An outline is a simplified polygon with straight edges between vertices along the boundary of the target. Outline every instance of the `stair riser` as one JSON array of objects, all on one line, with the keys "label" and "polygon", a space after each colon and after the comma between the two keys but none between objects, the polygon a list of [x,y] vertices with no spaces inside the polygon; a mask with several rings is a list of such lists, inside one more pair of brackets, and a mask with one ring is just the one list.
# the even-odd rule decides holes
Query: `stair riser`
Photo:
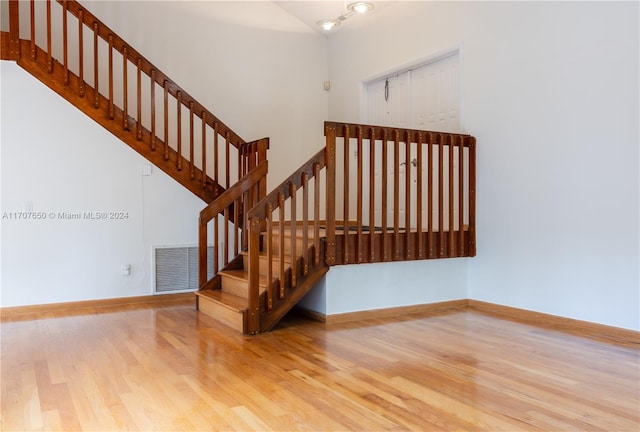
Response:
[{"label": "stair riser", "polygon": [[199,302],[199,311],[214,318],[220,322],[240,332],[245,333],[245,320],[243,312],[234,311],[224,306],[205,298],[200,297]]},{"label": "stair riser", "polygon": [[[263,276],[267,276],[267,271],[268,267],[267,260],[266,256],[261,255],[259,260],[260,264],[260,274]],[[280,263],[278,259],[277,260],[278,255],[274,253],[274,259],[272,263],[272,273],[275,278],[278,275],[280,270]],[[248,255],[243,255],[243,264],[245,269],[249,269],[249,259]],[[285,261],[285,269],[289,267],[291,264]]]},{"label": "stair riser", "polygon": [[[285,255],[291,256],[291,237],[285,236],[284,241],[284,251]],[[280,240],[278,236],[273,236],[272,246],[274,255],[279,254],[280,248]],[[303,238],[296,238],[296,245],[295,249],[296,255],[300,255],[303,248]],[[308,242],[308,246],[311,246],[313,244],[313,240],[309,238]]]},{"label": "stair riser", "polygon": [[243,280],[238,279],[226,276],[227,275],[222,274],[221,286],[222,291],[235,295],[239,297],[248,298],[248,282]]}]

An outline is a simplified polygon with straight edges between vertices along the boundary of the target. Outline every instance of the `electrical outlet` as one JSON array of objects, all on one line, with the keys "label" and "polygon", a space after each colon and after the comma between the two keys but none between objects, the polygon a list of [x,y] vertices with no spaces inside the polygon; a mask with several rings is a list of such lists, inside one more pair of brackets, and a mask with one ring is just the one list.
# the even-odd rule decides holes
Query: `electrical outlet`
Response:
[{"label": "electrical outlet", "polygon": [[131,272],[131,265],[127,264],[123,264],[121,268],[121,274],[124,276],[129,276]]}]

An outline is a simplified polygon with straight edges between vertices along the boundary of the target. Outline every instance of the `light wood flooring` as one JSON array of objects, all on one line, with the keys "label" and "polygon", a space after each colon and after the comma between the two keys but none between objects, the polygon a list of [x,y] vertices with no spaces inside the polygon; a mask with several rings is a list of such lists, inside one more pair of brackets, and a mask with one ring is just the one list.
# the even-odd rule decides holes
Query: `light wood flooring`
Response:
[{"label": "light wood flooring", "polygon": [[242,336],[194,310],[194,300],[169,300],[155,304],[3,317],[1,325],[1,431],[46,430],[84,431],[157,430],[163,431],[260,430],[291,431],[462,430],[543,431],[570,430],[638,431],[640,427],[639,407],[640,377],[638,345],[609,343],[462,310],[327,325],[290,315],[272,332],[253,337]]}]

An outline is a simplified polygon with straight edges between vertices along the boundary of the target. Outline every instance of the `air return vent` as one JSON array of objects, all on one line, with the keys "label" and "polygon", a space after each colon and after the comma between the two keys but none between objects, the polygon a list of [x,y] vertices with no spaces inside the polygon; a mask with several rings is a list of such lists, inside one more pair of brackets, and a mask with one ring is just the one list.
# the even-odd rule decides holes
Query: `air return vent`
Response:
[{"label": "air return vent", "polygon": [[[155,293],[182,292],[198,290],[198,248],[194,246],[175,247],[171,246],[154,247],[154,261]],[[213,246],[208,247],[208,276],[210,279],[213,275]]]}]

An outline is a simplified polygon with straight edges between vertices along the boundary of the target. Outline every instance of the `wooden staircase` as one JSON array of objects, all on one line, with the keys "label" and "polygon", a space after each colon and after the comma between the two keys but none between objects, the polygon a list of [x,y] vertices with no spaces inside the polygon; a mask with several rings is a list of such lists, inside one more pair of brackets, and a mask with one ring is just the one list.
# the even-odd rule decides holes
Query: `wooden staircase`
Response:
[{"label": "wooden staircase", "polygon": [[[249,324],[249,317],[250,259],[248,251],[243,251],[236,260],[217,273],[217,279],[211,289],[204,289],[197,292],[197,304],[200,311],[214,317],[231,327],[243,333],[250,333]],[[270,287],[278,287],[279,279],[273,275],[279,274],[281,265],[278,257],[270,262],[267,253],[263,251],[258,255],[258,291],[259,303],[263,306],[260,311],[260,315],[265,318],[271,314],[270,320],[264,319],[260,326],[260,331],[269,331],[280,319],[274,318],[267,306],[267,292]],[[298,294],[294,297],[287,296],[288,301],[280,304],[279,314],[283,316],[292,307],[306,294],[330,268],[321,261],[314,269],[313,273],[302,274],[298,268],[298,279],[305,279],[304,287],[299,283],[296,288]],[[283,237],[285,246],[282,267],[287,270],[289,280],[293,270],[290,245],[292,234],[290,229],[286,229]],[[298,249],[302,248],[303,239],[299,230],[294,233]],[[267,232],[261,232],[261,238],[263,242]],[[279,254],[277,247],[273,253]],[[267,269],[271,265],[271,272]]]},{"label": "wooden staircase", "polygon": [[[196,309],[247,335],[271,330],[295,304],[299,302],[333,265],[337,265],[475,256],[475,138],[468,135],[330,122],[324,122],[326,145],[267,195],[268,138],[246,142],[149,61],[75,1],[8,1],[10,30],[0,33],[1,57],[19,65],[207,203],[199,218],[199,290],[196,294]],[[63,36],[61,53],[51,52],[52,7],[61,8]],[[20,39],[20,8],[29,9],[29,39]],[[93,45],[90,74],[84,72],[86,45]],[[79,26],[78,40],[68,41],[68,24]],[[36,40],[36,29],[46,29],[46,43]],[[69,56],[78,56],[76,70],[69,66]],[[87,29],[94,37],[83,42]],[[213,257],[207,254],[213,243]]]}]

